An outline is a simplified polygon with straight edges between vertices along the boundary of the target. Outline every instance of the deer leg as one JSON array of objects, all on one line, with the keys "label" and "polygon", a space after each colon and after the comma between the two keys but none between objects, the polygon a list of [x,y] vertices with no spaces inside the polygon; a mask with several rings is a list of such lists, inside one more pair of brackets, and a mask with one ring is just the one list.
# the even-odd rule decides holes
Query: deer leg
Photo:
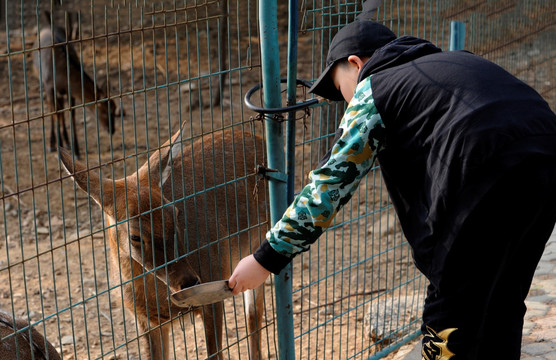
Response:
[{"label": "deer leg", "polygon": [[[58,146],[63,146],[65,142],[65,144],[71,147],[71,144],[69,140],[68,134],[65,123],[65,117],[63,112],[57,111],[62,107],[63,101],[63,96],[57,96],[55,105],[57,122],[56,121],[57,128]],[[60,132],[60,124],[62,127],[62,132]]]},{"label": "deer leg", "polygon": [[141,319],[137,318],[137,322],[139,333],[139,337],[141,352],[141,359],[152,360],[168,360],[169,342],[169,329],[167,325],[161,327],[154,323],[150,322],[146,319]]},{"label": "deer leg", "polygon": [[53,113],[51,117],[50,141],[50,149],[49,147],[50,152],[55,152],[57,149],[58,143],[57,139],[58,139],[57,129],[59,128],[57,124],[58,124],[58,114]]},{"label": "deer leg", "polygon": [[[149,332],[148,336],[149,338],[150,348],[153,354],[153,360],[167,360],[169,357],[169,324],[163,326],[157,327]],[[152,324],[153,327],[157,325]]]},{"label": "deer leg", "polygon": [[[68,139],[68,135],[66,130],[64,118],[64,113],[54,113],[53,117],[51,129],[50,146],[50,151],[53,152],[57,151],[58,146],[63,146],[64,142],[68,145],[70,144]],[[60,131],[60,125],[62,125],[62,134]]]},{"label": "deer leg", "polygon": [[49,152],[53,152],[57,151],[58,143],[59,119],[59,115],[57,112],[56,99],[55,94],[53,90],[48,90],[50,91],[46,91],[46,99],[49,106],[49,109],[52,113],[51,117],[50,136],[50,145]]},{"label": "deer leg", "polygon": [[260,332],[262,321],[262,317],[264,309],[264,286],[261,286],[256,289],[245,292],[245,300],[244,302],[247,315],[247,326],[249,341],[249,358],[252,360],[260,359]]},{"label": "deer leg", "polygon": [[71,129],[72,133],[72,147],[76,157],[79,159],[80,158],[80,154],[77,135],[76,131],[75,118],[74,104],[75,102],[74,98],[70,96],[68,99],[69,104],[70,108]]},{"label": "deer leg", "polygon": [[[59,143],[59,146],[63,146],[65,144],[71,148],[71,142],[70,142],[67,130],[65,123],[65,118],[63,113],[57,115],[59,116],[58,121]],[[59,132],[60,130],[60,124],[62,128],[62,133]],[[72,151],[73,153],[73,148]]]},{"label": "deer leg", "polygon": [[222,359],[221,354],[217,352],[221,349],[222,332],[223,314],[223,305],[222,302],[210,305],[208,305],[203,307],[203,320],[205,331],[205,335],[207,346],[207,357],[213,359]]}]

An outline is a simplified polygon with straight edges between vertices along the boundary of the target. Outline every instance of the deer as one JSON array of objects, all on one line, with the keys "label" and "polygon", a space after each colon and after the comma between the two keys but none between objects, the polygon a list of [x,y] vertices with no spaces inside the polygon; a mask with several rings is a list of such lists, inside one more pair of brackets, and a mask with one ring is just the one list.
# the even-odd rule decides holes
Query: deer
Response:
[{"label": "deer", "polygon": [[61,360],[60,356],[52,344],[41,334],[36,329],[32,327],[23,319],[15,319],[4,311],[0,311],[0,359],[38,360]]},{"label": "deer", "polygon": [[[107,84],[97,86],[90,76],[85,72],[79,57],[70,41],[71,40],[72,27],[69,14],[66,18],[66,26],[63,28],[52,24],[50,12],[44,11],[43,16],[46,20],[38,32],[38,36],[34,46],[39,50],[33,53],[33,66],[35,73],[41,82],[46,102],[51,113],[50,142],[49,150],[53,152],[57,150],[58,146],[64,146],[64,142],[72,148],[78,158],[80,154],[76,131],[74,111],[74,106],[77,102],[82,104],[93,103],[98,107],[98,122],[112,135],[115,130],[115,117],[120,114],[120,109],[116,110],[116,105],[112,99],[107,99]],[[63,108],[64,98],[66,98],[71,112],[72,142],[70,143],[65,123]],[[63,129],[60,134],[60,125]]]},{"label": "deer", "polygon": [[[239,260],[256,249],[267,226],[265,191],[253,191],[259,188],[258,177],[255,173],[256,164],[263,160],[262,138],[247,132],[228,129],[184,142],[180,130],[150,156],[147,162],[131,175],[115,180],[103,178],[77,159],[73,162],[70,151],[61,147],[59,152],[62,165],[78,187],[87,193],[102,209],[107,220],[110,248],[112,273],[123,280],[123,306],[134,313],[140,333],[146,335],[140,337],[141,354],[147,359],[167,359],[169,348],[169,326],[173,318],[185,309],[176,306],[168,299],[171,294],[194,285],[211,281],[228,279]],[[260,359],[260,329],[263,310],[263,291],[262,286],[244,295],[249,338],[248,347],[251,359]],[[194,309],[203,319],[208,354],[221,358],[223,302]]]}]

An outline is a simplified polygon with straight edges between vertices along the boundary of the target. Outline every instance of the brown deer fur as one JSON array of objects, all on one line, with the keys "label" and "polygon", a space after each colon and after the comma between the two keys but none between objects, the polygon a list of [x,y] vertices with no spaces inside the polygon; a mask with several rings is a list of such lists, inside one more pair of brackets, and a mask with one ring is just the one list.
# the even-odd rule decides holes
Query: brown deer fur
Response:
[{"label": "brown deer fur", "polygon": [[[181,141],[179,131],[135,173],[127,177],[114,181],[99,177],[98,170],[88,171],[85,165],[77,161],[72,165],[70,151],[59,149],[62,162],[78,186],[89,194],[102,208],[108,220],[113,273],[126,282],[123,286],[124,306],[135,314],[140,331],[149,335],[141,337],[142,356],[148,359],[166,359],[168,352],[169,322],[184,309],[175,306],[169,299],[170,294],[197,283],[229,278],[232,270],[239,260],[257,248],[266,229],[266,200],[264,182],[255,194],[256,183],[255,166],[263,162],[262,138],[237,130],[225,130],[191,141]],[[250,358],[259,359],[259,330],[263,311],[263,289],[246,293],[246,302]],[[215,354],[221,349],[223,313],[223,303],[202,307],[208,354]],[[177,260],[176,253],[181,256],[188,255]]]},{"label": "brown deer fur", "polygon": [[50,342],[47,341],[40,332],[33,328],[29,329],[29,325],[25,320],[19,319],[15,319],[3,311],[0,311],[0,359],[39,360],[61,360],[60,356]]}]

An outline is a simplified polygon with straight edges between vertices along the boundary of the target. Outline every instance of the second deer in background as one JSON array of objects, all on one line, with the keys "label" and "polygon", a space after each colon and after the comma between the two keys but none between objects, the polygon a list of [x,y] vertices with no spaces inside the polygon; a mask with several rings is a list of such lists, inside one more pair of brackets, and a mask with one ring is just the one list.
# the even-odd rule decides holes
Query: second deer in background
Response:
[{"label": "second deer in background", "polygon": [[[94,102],[98,107],[98,121],[112,135],[115,130],[116,107],[113,100],[107,98],[106,86],[98,86],[85,71],[79,57],[71,43],[72,25],[69,14],[66,15],[65,28],[59,27],[51,22],[51,12],[45,11],[44,16],[45,20],[42,24],[35,45],[39,50],[34,53],[34,68],[40,80],[45,95],[45,99],[52,114],[52,118],[50,134],[50,151],[54,151],[65,143],[72,148],[75,155],[79,158],[80,154],[77,138],[74,111],[75,101],[85,104]],[[63,108],[64,98],[66,96],[71,113],[72,128],[71,143],[66,129]]]}]

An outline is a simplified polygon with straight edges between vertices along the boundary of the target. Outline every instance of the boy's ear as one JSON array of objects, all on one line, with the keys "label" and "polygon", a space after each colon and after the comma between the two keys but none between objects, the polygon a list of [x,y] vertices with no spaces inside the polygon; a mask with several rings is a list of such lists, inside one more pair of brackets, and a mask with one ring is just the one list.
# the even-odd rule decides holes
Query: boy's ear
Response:
[{"label": "boy's ear", "polygon": [[368,59],[368,57],[364,57],[362,58],[356,55],[350,55],[347,60],[348,60],[349,63],[356,66],[359,72],[360,69],[361,71],[361,69]]}]

